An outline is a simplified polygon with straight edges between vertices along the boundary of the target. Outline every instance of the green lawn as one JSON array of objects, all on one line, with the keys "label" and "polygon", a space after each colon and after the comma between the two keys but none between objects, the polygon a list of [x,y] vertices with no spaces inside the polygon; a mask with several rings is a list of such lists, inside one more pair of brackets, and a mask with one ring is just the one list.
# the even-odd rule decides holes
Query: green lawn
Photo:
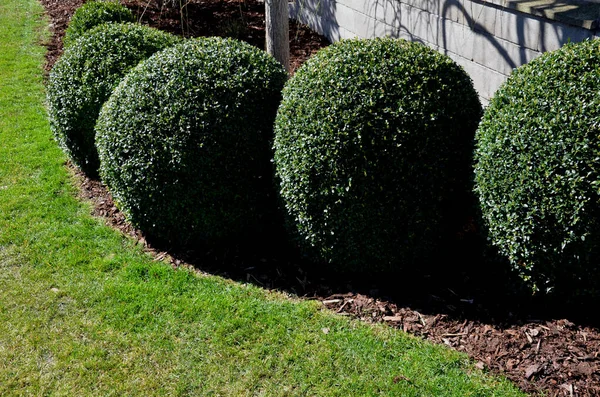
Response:
[{"label": "green lawn", "polygon": [[65,159],[52,138],[45,113],[42,68],[44,49],[39,43],[46,33],[41,7],[36,0],[2,0],[0,7],[0,275],[0,395],[122,396],[126,395],[269,396],[354,396],[377,395],[408,396],[522,396],[508,381],[486,375],[475,368],[464,355],[425,342],[388,327],[367,325],[331,314],[314,302],[307,302],[217,277],[200,276],[184,270],[172,270],[168,264],[154,261],[133,242],[89,215],[90,205],[77,201],[74,181],[64,165]]}]

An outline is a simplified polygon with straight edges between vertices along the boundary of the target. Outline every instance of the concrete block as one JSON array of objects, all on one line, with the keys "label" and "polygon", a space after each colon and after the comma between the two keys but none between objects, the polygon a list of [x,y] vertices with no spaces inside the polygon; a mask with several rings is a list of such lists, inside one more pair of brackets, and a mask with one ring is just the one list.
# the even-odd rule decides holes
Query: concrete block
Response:
[{"label": "concrete block", "polygon": [[501,11],[495,8],[468,0],[463,0],[461,3],[462,8],[455,7],[456,17],[455,22],[468,26],[471,29],[475,31],[482,32],[490,34],[494,34],[496,29],[496,23],[498,19],[498,15]]},{"label": "concrete block", "polygon": [[464,3],[468,0],[449,0],[444,2],[437,14],[442,18],[448,20],[455,22],[458,22],[465,17],[463,17],[465,7]]},{"label": "concrete block", "polygon": [[494,35],[500,38],[514,43],[521,46],[537,51],[541,51],[540,41],[541,37],[540,33],[544,26],[547,22],[535,17],[518,13],[508,10],[499,10],[497,20],[495,26]]},{"label": "concrete block", "polygon": [[396,22],[401,18],[402,12],[402,8],[403,4],[398,1],[394,0],[382,0],[377,2],[374,8],[371,9],[368,15],[372,16],[377,20],[392,26],[396,26]]},{"label": "concrete block", "polygon": [[510,4],[512,0],[484,0],[490,4],[503,8],[510,8]]},{"label": "concrete block", "polygon": [[542,26],[540,37],[540,51],[550,51],[558,49],[568,42],[579,42],[592,37],[594,33],[592,31],[582,28],[566,25],[559,23],[547,23]]},{"label": "concrete block", "polygon": [[405,21],[408,14],[414,9],[404,4],[398,3],[390,3],[389,7],[377,9],[376,18],[381,21],[393,27],[397,27],[398,28],[402,26],[403,20]]},{"label": "concrete block", "polygon": [[511,42],[496,37],[490,34],[474,31],[468,27],[458,23],[446,21],[443,27],[440,31],[440,37],[437,43],[444,52],[451,52],[460,55],[469,60],[506,75],[510,74],[514,68],[528,62],[534,58],[539,56],[540,52],[519,46]]},{"label": "concrete block", "polygon": [[340,27],[339,31],[340,39],[349,39],[358,37],[356,34],[350,31]]},{"label": "concrete block", "polygon": [[330,42],[336,42],[341,40],[342,38],[340,31],[340,28],[336,26],[335,29],[333,25],[328,25],[324,22],[324,27],[326,34],[323,35],[326,36]]},{"label": "concrete block", "polygon": [[417,37],[410,32],[406,27],[401,27],[385,25],[389,27],[389,37],[398,38],[413,42],[419,42],[428,45],[430,43],[426,43],[422,38]]},{"label": "concrete block", "polygon": [[368,15],[358,12],[354,12],[354,31],[358,36],[363,38],[384,37],[393,34],[393,28],[383,23],[377,21],[373,18]]},{"label": "concrete block", "polygon": [[387,23],[389,35],[393,37],[402,38],[412,41],[426,42],[436,44],[439,34],[439,30],[441,25],[440,18],[435,15],[410,7],[402,5],[397,19],[388,19],[390,23]]},{"label": "concrete block", "polygon": [[340,36],[339,31],[339,26],[336,20],[330,16],[328,17],[322,17],[313,12],[308,8],[300,8],[294,10],[295,19],[308,26],[316,32],[324,36],[332,42],[339,40]]},{"label": "concrete block", "polygon": [[448,53],[448,56],[455,61],[458,65],[462,66],[473,81],[474,87],[478,93],[483,104],[486,105],[493,96],[494,92],[507,80],[508,76],[500,73],[464,58],[457,54],[452,53]]},{"label": "concrete block", "polygon": [[[354,1],[352,0],[335,0],[336,7],[340,5],[340,4],[346,6],[350,8],[353,8]],[[300,0],[296,0],[298,1]]]},{"label": "concrete block", "polygon": [[359,12],[367,15],[375,8],[375,4],[381,0],[345,0],[350,2],[349,7]]},{"label": "concrete block", "polygon": [[474,51],[474,38],[476,34],[467,26],[447,20],[443,20],[435,44],[440,48],[442,53],[453,52],[451,53],[459,54],[465,58],[472,60]]},{"label": "concrete block", "polygon": [[541,55],[541,52],[532,50],[501,39],[496,38],[490,35],[477,34],[474,38],[474,43],[472,60],[477,63],[503,74],[508,75],[516,68],[529,62],[533,59]]},{"label": "concrete block", "polygon": [[412,35],[412,37],[417,38],[424,42],[436,43],[439,35],[440,23],[440,18],[436,15],[427,13],[427,12],[410,7],[403,8],[403,12],[401,13],[401,17],[399,21],[400,25],[395,26],[402,30],[405,30]]},{"label": "concrete block", "polygon": [[[447,0],[402,0],[401,3],[410,7],[429,12],[433,14],[440,15],[442,9]],[[448,0],[453,1],[455,0]]]},{"label": "concrete block", "polygon": [[341,4],[337,4],[335,11],[335,18],[338,25],[349,31],[353,32],[356,30],[354,25],[355,21],[355,15],[356,11],[346,6]]}]

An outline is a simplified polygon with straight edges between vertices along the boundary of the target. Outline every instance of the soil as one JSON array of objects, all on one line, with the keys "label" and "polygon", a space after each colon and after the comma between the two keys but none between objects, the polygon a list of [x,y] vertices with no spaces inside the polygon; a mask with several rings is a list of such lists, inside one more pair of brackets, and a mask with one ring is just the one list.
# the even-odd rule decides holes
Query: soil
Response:
[{"label": "soil", "polygon": [[[505,376],[530,395],[565,396],[600,396],[600,321],[595,303],[576,310],[559,302],[534,299],[515,286],[520,284],[512,275],[500,266],[482,267],[482,247],[471,221],[456,233],[456,239],[451,242],[464,263],[458,266],[449,259],[440,277],[420,272],[399,275],[383,281],[365,276],[357,277],[329,274],[324,269],[308,262],[281,238],[274,236],[267,243],[250,250],[242,245],[235,247],[213,247],[202,250],[177,250],[147,241],[143,233],[131,226],[114,204],[104,185],[100,181],[89,179],[72,165],[66,164],[76,176],[82,198],[92,202],[94,215],[105,218],[108,224],[133,237],[159,260],[168,261],[174,267],[192,267],[197,270],[292,293],[300,297],[317,300],[332,311],[369,322],[383,322],[417,336],[467,353],[480,368]],[[120,0],[145,24],[188,37],[212,35],[236,37],[264,49],[264,4],[254,0],[189,0],[183,13],[163,7],[154,0]],[[41,0],[50,19],[52,35],[47,44],[47,72],[62,53],[62,38],[71,15],[86,0]],[[304,26],[290,20],[290,40],[292,72],[314,53],[329,44],[327,40]]]},{"label": "soil", "polygon": [[[182,13],[167,6],[160,6],[160,0],[121,0],[123,4],[130,8],[141,23],[148,25],[186,37],[213,36],[231,37],[245,41],[264,50],[265,35],[264,4],[254,0],[242,2],[235,0],[211,0],[205,1],[187,0],[187,5]],[[48,70],[62,53],[62,39],[70,18],[75,9],[83,4],[87,0],[41,0],[50,18],[52,36],[47,44],[48,51],[46,69]],[[326,38],[317,34],[305,26],[290,19],[290,72],[292,73],[307,59],[318,50],[330,44]]]}]

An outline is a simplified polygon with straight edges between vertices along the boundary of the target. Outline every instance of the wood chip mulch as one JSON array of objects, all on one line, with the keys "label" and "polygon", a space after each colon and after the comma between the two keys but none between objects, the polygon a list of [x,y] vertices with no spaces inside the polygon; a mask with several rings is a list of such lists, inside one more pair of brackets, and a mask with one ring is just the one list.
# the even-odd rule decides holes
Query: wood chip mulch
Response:
[{"label": "wood chip mulch", "polygon": [[[445,345],[468,354],[480,368],[505,376],[530,395],[565,396],[600,396],[600,335],[597,314],[589,312],[588,321],[575,320],[563,312],[547,307],[541,311],[502,296],[502,292],[487,286],[479,286],[479,291],[455,290],[441,283],[432,288],[428,281],[406,283],[401,280],[392,280],[393,287],[384,287],[376,283],[365,283],[322,276],[301,262],[289,263],[269,257],[243,258],[234,251],[221,250],[202,253],[176,252],[152,247],[141,232],[132,227],[114,204],[105,187],[98,181],[89,179],[69,164],[79,184],[81,197],[91,202],[94,215],[105,218],[109,224],[134,238],[159,260],[168,260],[174,267],[192,265],[199,270],[257,284],[266,288],[284,290],[305,298],[320,300],[329,310],[370,322],[382,322],[428,340]],[[264,48],[264,5],[255,0],[190,0],[183,16],[151,0],[121,0],[143,23],[186,36],[223,35],[239,38]],[[52,36],[47,43],[46,73],[62,53],[62,38],[71,15],[86,0],[41,0],[49,17]],[[328,44],[327,40],[293,21],[290,30],[292,69],[296,68],[313,53]],[[390,294],[391,290],[403,290],[404,294]]]}]

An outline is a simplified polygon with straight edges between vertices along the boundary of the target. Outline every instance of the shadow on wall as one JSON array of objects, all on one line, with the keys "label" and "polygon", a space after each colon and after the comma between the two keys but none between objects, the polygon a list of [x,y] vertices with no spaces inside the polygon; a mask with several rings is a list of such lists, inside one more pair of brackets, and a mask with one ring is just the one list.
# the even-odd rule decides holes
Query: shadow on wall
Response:
[{"label": "shadow on wall", "polygon": [[336,14],[336,2],[331,0],[294,0],[290,5],[290,17],[302,23],[307,25],[313,30],[329,39],[329,41],[334,42],[347,37],[340,36],[340,27],[337,21]]},{"label": "shadow on wall", "polygon": [[569,41],[575,42],[596,36],[600,14],[600,4],[587,2],[544,0],[493,0],[487,1],[455,0],[296,0],[290,7],[292,17],[301,21],[332,41],[353,37],[365,38],[387,36],[402,38],[423,43],[451,57],[471,75],[476,88],[485,104],[514,68],[527,63],[545,51],[557,49]]}]

